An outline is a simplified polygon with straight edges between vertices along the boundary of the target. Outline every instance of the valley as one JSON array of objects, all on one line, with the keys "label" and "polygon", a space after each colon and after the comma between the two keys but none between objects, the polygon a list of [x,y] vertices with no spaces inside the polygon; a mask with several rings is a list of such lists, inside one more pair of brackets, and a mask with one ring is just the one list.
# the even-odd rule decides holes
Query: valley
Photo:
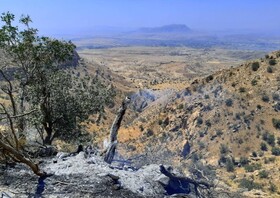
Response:
[{"label": "valley", "polygon": [[[231,191],[236,192],[241,187],[246,187],[250,190],[245,196],[253,197],[254,191],[261,192],[261,197],[278,197],[273,189],[280,185],[278,170],[279,160],[278,154],[272,154],[272,149],[278,149],[277,140],[280,136],[275,123],[279,116],[278,109],[279,84],[278,80],[279,68],[279,51],[268,55],[263,51],[234,50],[215,48],[201,49],[186,47],[160,47],[130,46],[98,49],[87,49],[79,50],[79,55],[86,61],[99,68],[105,68],[124,79],[120,84],[126,83],[122,86],[115,86],[122,94],[131,96],[132,101],[119,132],[119,144],[118,149],[121,159],[133,159],[133,164],[140,167],[147,164],[170,164],[187,174],[191,165],[213,168],[216,173],[217,178],[227,186]],[[90,130],[96,131],[96,141],[103,140],[112,120],[103,121],[103,133],[93,125]],[[273,137],[273,143],[268,143],[267,137]],[[269,175],[262,179],[261,173]],[[265,144],[266,150],[260,146]]]}]

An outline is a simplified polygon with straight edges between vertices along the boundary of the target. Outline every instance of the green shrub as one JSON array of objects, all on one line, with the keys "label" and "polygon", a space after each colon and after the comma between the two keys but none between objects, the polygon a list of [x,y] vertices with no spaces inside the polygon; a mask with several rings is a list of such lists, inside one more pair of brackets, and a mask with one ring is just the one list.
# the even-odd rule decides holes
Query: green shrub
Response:
[{"label": "green shrub", "polygon": [[205,121],[205,125],[209,127],[211,127],[211,125],[212,125],[210,120],[209,119]]},{"label": "green shrub", "polygon": [[205,148],[205,143],[201,141],[198,142],[199,148],[201,150]]},{"label": "green shrub", "polygon": [[199,135],[200,137],[204,137],[204,131],[199,131]]},{"label": "green shrub", "polygon": [[249,180],[245,178],[244,178],[240,180],[239,187],[242,188],[247,188],[249,191],[253,189],[262,189],[262,185],[251,180]]},{"label": "green shrub", "polygon": [[251,82],[252,87],[253,86],[257,85],[257,82],[259,82],[255,79],[254,78]]},{"label": "green shrub", "polygon": [[280,147],[273,147],[271,151],[272,153],[272,155],[279,156],[280,156]]},{"label": "green shrub", "polygon": [[243,166],[247,165],[249,162],[248,158],[246,157],[241,157],[240,160],[240,164]]},{"label": "green shrub", "polygon": [[239,90],[240,94],[241,93],[247,92],[246,91],[245,87],[240,87]]},{"label": "green shrub", "polygon": [[273,93],[272,96],[273,100],[278,101],[280,100],[280,95],[277,93]]},{"label": "green shrub", "polygon": [[267,143],[271,146],[275,146],[275,138],[274,134],[269,134],[266,141],[267,141]]},{"label": "green shrub", "polygon": [[177,109],[183,109],[184,107],[184,103],[183,105],[182,103],[178,105]]},{"label": "green shrub", "polygon": [[257,152],[255,151],[253,151],[252,154],[253,157],[257,157]]},{"label": "green shrub", "polygon": [[270,182],[269,188],[268,188],[270,192],[274,193],[278,191],[276,190],[278,190],[276,185],[275,184]]},{"label": "green shrub", "polygon": [[264,102],[269,102],[270,98],[269,100],[269,96],[265,95],[264,96],[263,94],[262,99]]},{"label": "green shrub", "polygon": [[257,71],[258,70],[260,66],[259,62],[253,62],[251,66],[251,67],[253,71]]},{"label": "green shrub", "polygon": [[229,107],[231,107],[233,105],[233,101],[230,97],[229,99],[226,99],[225,104]]},{"label": "green shrub", "polygon": [[229,172],[233,172],[234,170],[234,164],[231,159],[227,159],[226,162],[226,170]]},{"label": "green shrub", "polygon": [[154,135],[154,133],[152,129],[147,129],[146,133],[147,137],[149,137],[153,135]]},{"label": "green shrub", "polygon": [[273,73],[273,68],[270,66],[267,67],[267,72],[269,73]]},{"label": "green shrub", "polygon": [[280,129],[280,119],[277,119],[273,118],[272,121],[273,125],[276,129]]},{"label": "green shrub", "polygon": [[211,97],[209,95],[205,95],[204,98],[205,99],[209,99]]},{"label": "green shrub", "polygon": [[198,116],[200,117],[197,117],[197,125],[199,125],[203,124],[203,120],[202,117]]},{"label": "green shrub", "polygon": [[262,151],[267,151],[268,150],[267,146],[265,142],[262,142],[260,146]]},{"label": "green shrub", "polygon": [[224,134],[223,133],[219,128],[217,131],[216,129],[216,135],[220,137]]},{"label": "green shrub", "polygon": [[270,61],[269,59],[269,65],[276,65],[276,63],[277,63],[275,59],[271,59]]},{"label": "green shrub", "polygon": [[262,139],[265,141],[267,141],[269,133],[266,131],[266,132],[262,134]]},{"label": "green shrub", "polygon": [[259,172],[259,176],[261,179],[268,178],[269,174],[268,171],[264,170],[263,170]]},{"label": "green shrub", "polygon": [[223,156],[223,154],[227,154],[229,151],[229,147],[228,149],[227,145],[223,144],[221,144],[220,148],[220,152]]},{"label": "green shrub", "polygon": [[255,172],[253,171],[261,169],[261,164],[257,163],[253,163],[255,164],[249,164],[245,165],[245,166],[244,168],[246,172]]}]

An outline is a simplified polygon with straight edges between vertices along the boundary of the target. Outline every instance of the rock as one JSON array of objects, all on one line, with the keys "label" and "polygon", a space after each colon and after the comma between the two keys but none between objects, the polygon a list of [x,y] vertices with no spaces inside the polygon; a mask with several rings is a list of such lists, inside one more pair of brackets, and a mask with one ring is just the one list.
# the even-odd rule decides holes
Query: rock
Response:
[{"label": "rock", "polygon": [[58,159],[62,159],[67,157],[71,154],[63,152],[58,152],[56,156]]},{"label": "rock", "polygon": [[169,182],[169,178],[168,177],[164,175],[161,175],[155,180],[162,184],[167,186]]}]

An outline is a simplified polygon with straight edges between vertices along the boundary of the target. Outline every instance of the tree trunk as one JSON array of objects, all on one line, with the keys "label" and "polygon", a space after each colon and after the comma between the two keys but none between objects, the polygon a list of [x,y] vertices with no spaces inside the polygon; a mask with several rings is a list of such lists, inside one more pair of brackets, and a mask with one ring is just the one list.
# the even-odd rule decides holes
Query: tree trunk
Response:
[{"label": "tree trunk", "polygon": [[127,97],[122,103],[122,104],[118,111],[115,119],[111,127],[110,132],[110,138],[109,136],[110,143],[109,145],[104,152],[106,152],[104,159],[104,161],[110,164],[111,164],[115,154],[115,150],[117,145],[117,139],[118,131],[120,127],[122,120],[128,105],[130,101],[130,98]]},{"label": "tree trunk", "polygon": [[51,145],[52,143],[53,138],[52,137],[52,128],[47,126],[47,124],[44,124],[44,128],[46,132],[47,135],[46,136],[44,139],[43,144],[46,145]]},{"label": "tree trunk", "polygon": [[36,175],[41,176],[45,176],[46,174],[46,173],[41,171],[38,166],[38,165],[34,163],[29,159],[27,158],[21,153],[12,147],[6,144],[0,140],[0,147],[2,147],[7,153],[8,151],[8,155],[10,155],[17,160],[29,166]]}]

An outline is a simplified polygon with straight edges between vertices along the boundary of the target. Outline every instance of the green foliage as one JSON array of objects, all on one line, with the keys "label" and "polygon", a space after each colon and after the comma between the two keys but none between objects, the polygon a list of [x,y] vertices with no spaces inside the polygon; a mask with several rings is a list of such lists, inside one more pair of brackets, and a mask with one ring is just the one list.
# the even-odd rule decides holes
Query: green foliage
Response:
[{"label": "green foliage", "polygon": [[146,133],[147,137],[153,136],[154,134],[154,133],[152,129],[147,129]]},{"label": "green foliage", "polygon": [[251,82],[252,87],[253,86],[257,85],[257,82],[259,82],[255,79],[254,78]]},{"label": "green foliage", "polygon": [[240,87],[239,90],[240,93],[245,93],[246,91],[245,87]]},{"label": "green foliage", "polygon": [[229,147],[228,149],[227,145],[223,144],[221,144],[220,149],[220,154],[222,154],[223,155],[228,153],[229,151]]},{"label": "green foliage", "polygon": [[270,192],[275,193],[276,193],[278,189],[276,185],[276,184],[270,182],[269,187],[270,188],[268,188]]},{"label": "green foliage", "polygon": [[264,94],[262,97],[262,100],[265,102],[269,102],[270,99],[269,96],[268,96]]},{"label": "green foliage", "polygon": [[218,129],[217,131],[216,129],[216,135],[220,137],[224,134],[223,133],[222,130]]},{"label": "green foliage", "polygon": [[257,157],[257,152],[255,151],[253,151],[252,154],[253,157]]},{"label": "green foliage", "polygon": [[253,181],[254,180],[250,180],[248,179],[244,178],[240,180],[239,187],[242,188],[247,188],[249,191],[253,189],[262,189],[262,185]]},{"label": "green foliage", "polygon": [[255,172],[253,171],[261,169],[261,164],[257,163],[253,163],[255,164],[249,164],[245,165],[244,170],[245,168],[246,172]]},{"label": "green foliage", "polygon": [[226,162],[226,168],[227,172],[233,172],[235,167],[234,168],[234,164],[231,159],[227,159]]},{"label": "green foliage", "polygon": [[261,179],[268,178],[269,174],[268,171],[264,170],[263,170],[259,172],[259,176]]},{"label": "green foliage", "polygon": [[279,156],[280,156],[280,147],[273,147],[271,151],[272,153],[272,155]]},{"label": "green foliage", "polygon": [[197,125],[199,125],[203,124],[203,120],[202,117],[198,116],[200,117],[197,117],[197,121],[196,119]]},{"label": "green foliage", "polygon": [[273,73],[273,68],[270,66],[267,67],[267,72],[269,73]]},{"label": "green foliage", "polygon": [[275,59],[271,59],[270,61],[269,59],[269,65],[276,65],[277,63]]},{"label": "green foliage", "polygon": [[278,101],[280,100],[280,95],[277,93],[273,93],[272,96],[273,100]]},{"label": "green foliage", "polygon": [[89,77],[81,78],[73,77],[71,72],[63,66],[74,56],[75,45],[70,41],[64,41],[38,36],[38,30],[30,27],[31,20],[29,16],[21,18],[19,22],[22,24],[22,30],[12,24],[15,18],[10,12],[2,14],[1,20],[4,24],[0,30],[0,46],[4,54],[11,62],[9,68],[13,70],[12,74],[7,68],[1,68],[3,75],[10,75],[12,80],[10,83],[13,89],[13,97],[9,99],[14,101],[13,114],[23,114],[27,111],[35,111],[28,116],[22,117],[18,122],[22,132],[27,125],[37,129],[45,144],[51,144],[54,138],[62,138],[66,140],[72,139],[80,129],[80,123],[86,120],[92,114],[99,113],[102,117],[105,105],[112,104],[112,99],[115,93],[113,89],[106,86],[97,78],[93,79]]},{"label": "green foliage", "polygon": [[225,104],[229,107],[231,107],[233,105],[233,101],[230,97],[229,99],[226,99]]},{"label": "green foliage", "polygon": [[241,157],[240,160],[240,164],[243,166],[247,165],[249,162],[248,158],[246,157]]},{"label": "green foliage", "polygon": [[198,142],[199,148],[200,150],[204,149],[206,147],[204,142],[200,141]]},{"label": "green foliage", "polygon": [[183,105],[182,103],[178,105],[177,109],[183,109],[184,107],[184,103]]},{"label": "green foliage", "polygon": [[265,164],[272,163],[274,163],[276,159],[274,158],[276,157],[271,157],[269,158],[265,158],[264,160]]},{"label": "green foliage", "polygon": [[280,119],[273,118],[272,121],[273,125],[276,129],[280,129]]},{"label": "green foliage", "polygon": [[251,67],[253,71],[257,71],[258,70],[260,66],[259,62],[253,62],[251,66]]},{"label": "green foliage", "polygon": [[267,138],[267,142],[270,146],[274,146],[275,144],[275,138],[274,134],[269,134]]},{"label": "green foliage", "polygon": [[267,151],[268,150],[267,146],[265,142],[262,142],[260,146],[262,151]]}]

